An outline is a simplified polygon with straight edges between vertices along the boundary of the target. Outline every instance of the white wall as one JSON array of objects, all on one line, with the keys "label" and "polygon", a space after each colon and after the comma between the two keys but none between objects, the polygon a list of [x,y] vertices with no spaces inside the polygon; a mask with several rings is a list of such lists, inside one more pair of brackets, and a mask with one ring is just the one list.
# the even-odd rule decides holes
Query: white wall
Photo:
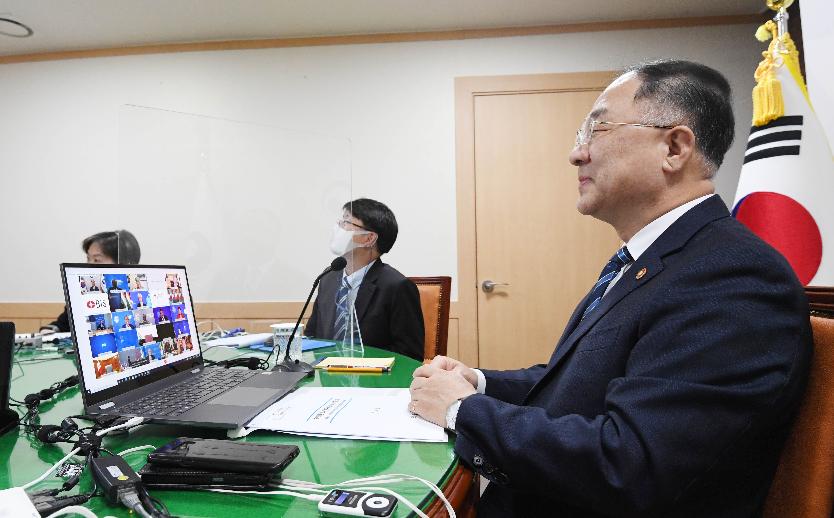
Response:
[{"label": "white wall", "polygon": [[[171,54],[0,65],[0,234],[6,253],[0,256],[0,301],[62,301],[56,263],[84,259],[78,244],[85,235],[129,224],[144,245],[143,263],[170,263],[200,257],[199,249],[173,251],[159,247],[160,220],[175,215],[148,207],[149,219],[128,218],[113,206],[112,186],[124,186],[118,136],[125,133],[123,117],[128,104],[267,125],[287,131],[351,142],[347,168],[352,170],[352,195],[381,199],[397,213],[401,234],[387,260],[407,275],[457,274],[454,124],[454,78],[460,76],[522,74],[609,70],[648,58],[677,57],[705,62],[728,75],[736,94],[737,140],[718,175],[717,189],[728,203],[733,198],[750,119],[752,75],[761,51],[751,25],[590,33],[473,40]],[[235,282],[235,274],[192,279],[196,300],[297,300],[304,297],[299,291],[331,259],[326,247],[334,214],[319,214],[318,205],[288,223],[269,211],[260,213],[266,228],[294,226],[311,229],[291,262],[274,262],[272,236],[253,236],[240,244],[239,262],[252,270],[246,283]],[[84,202],[95,187],[103,210],[94,211]],[[149,196],[170,196],[159,185],[148,187]],[[332,159],[343,166],[343,156]],[[260,186],[251,185],[253,197]]]}]

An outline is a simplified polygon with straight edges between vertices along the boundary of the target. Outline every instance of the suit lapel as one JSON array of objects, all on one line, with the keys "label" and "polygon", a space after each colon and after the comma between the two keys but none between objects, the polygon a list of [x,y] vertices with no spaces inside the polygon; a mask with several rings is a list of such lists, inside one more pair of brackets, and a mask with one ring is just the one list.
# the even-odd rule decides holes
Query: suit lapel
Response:
[{"label": "suit lapel", "polygon": [[[574,329],[560,342],[549,363],[549,369],[554,368],[570,351],[574,349],[579,340],[612,308],[631,292],[646,284],[655,276],[663,270],[663,263],[658,256],[651,254],[643,254],[640,259],[633,263],[618,281],[602,299],[599,305],[583,319],[576,323]],[[640,279],[636,279],[636,273],[641,272],[643,268],[647,269]],[[584,309],[584,305],[580,304],[574,312],[578,313]],[[581,314],[577,319],[581,318]]]},{"label": "suit lapel", "polygon": [[527,401],[576,346],[581,338],[588,333],[601,318],[627,295],[645,285],[664,269],[663,258],[681,249],[695,233],[714,220],[729,216],[729,212],[719,196],[713,196],[694,207],[683,215],[662,234],[655,241],[629,268],[607,294],[602,298],[601,302],[584,320],[580,320],[588,295],[576,308],[548,364],[547,369],[539,382],[531,389],[526,398]]},{"label": "suit lapel", "polygon": [[372,300],[377,289],[377,279],[384,265],[385,264],[378,258],[367,272],[359,288],[356,299],[355,304],[357,320],[361,322]]},{"label": "suit lapel", "polygon": [[572,333],[581,320],[581,315],[588,303],[588,300],[593,290],[590,290],[576,307],[568,322],[562,335],[557,343],[557,347],[552,356],[550,361],[552,362],[558,349]]}]

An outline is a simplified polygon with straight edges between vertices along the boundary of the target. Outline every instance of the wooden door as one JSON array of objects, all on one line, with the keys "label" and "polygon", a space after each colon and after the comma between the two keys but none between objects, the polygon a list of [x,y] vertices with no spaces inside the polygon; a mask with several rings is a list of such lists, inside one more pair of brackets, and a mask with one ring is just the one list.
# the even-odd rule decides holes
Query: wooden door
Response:
[{"label": "wooden door", "polygon": [[[575,206],[578,195],[577,169],[568,163],[567,156],[573,144],[576,129],[609,79],[609,75],[592,74],[595,86],[525,90],[522,84],[515,85],[515,90],[473,95],[473,123],[475,246],[475,286],[461,286],[461,290],[474,290],[477,306],[478,366],[486,368],[517,368],[547,361],[574,307],[590,288],[604,264],[621,243],[611,227],[592,218],[580,215]],[[489,294],[482,289],[484,281],[499,283]],[[559,75],[547,76],[558,81]]]}]

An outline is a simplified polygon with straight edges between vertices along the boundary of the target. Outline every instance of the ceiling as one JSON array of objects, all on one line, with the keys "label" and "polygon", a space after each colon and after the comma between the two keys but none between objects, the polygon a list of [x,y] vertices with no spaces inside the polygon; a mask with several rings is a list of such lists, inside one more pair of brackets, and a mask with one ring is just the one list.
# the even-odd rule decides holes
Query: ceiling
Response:
[{"label": "ceiling", "polygon": [[[43,0],[0,0],[0,18],[10,18],[29,26],[35,34],[27,39],[0,35],[0,55],[11,55],[172,43],[413,32],[571,24],[571,23],[755,14],[764,11],[763,0],[417,0]],[[21,33],[23,29],[0,21],[0,32]]]}]

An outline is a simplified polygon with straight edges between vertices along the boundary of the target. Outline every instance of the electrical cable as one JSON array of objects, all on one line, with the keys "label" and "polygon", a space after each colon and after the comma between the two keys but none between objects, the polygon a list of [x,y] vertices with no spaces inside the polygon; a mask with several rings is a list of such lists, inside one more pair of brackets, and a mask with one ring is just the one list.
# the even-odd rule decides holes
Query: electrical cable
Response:
[{"label": "electrical cable", "polygon": [[[352,487],[352,489],[374,492],[381,492],[389,494],[393,496],[402,502],[421,518],[429,518],[428,516],[408,499],[394,491],[383,487],[367,486],[360,486],[358,487]],[[449,512],[449,518],[456,518],[455,512],[452,508]]]},{"label": "electrical cable", "polygon": [[130,428],[140,425],[144,422],[144,418],[140,417],[133,417],[126,422],[112,427],[97,431],[96,435],[100,437],[103,436],[112,431]]},{"label": "electrical cable", "polygon": [[[437,485],[431,482],[415,476],[403,474],[390,474],[378,476],[354,479],[333,484],[320,484],[311,482],[289,479],[283,479],[279,484],[273,485],[278,490],[270,491],[245,491],[218,489],[210,489],[214,492],[271,495],[282,495],[298,497],[317,502],[322,500],[328,492],[323,489],[328,488],[348,488],[358,490],[387,493],[391,495],[404,503],[413,512],[422,518],[428,518],[426,514],[409,500],[393,490],[381,487],[363,485],[368,483],[387,484],[408,481],[418,481],[429,487],[444,504],[450,518],[456,518],[456,514],[451,504]],[[300,493],[304,491],[309,493]]]},{"label": "electrical cable", "polygon": [[324,497],[321,496],[311,495],[290,491],[282,490],[268,491],[246,490],[233,490],[214,488],[212,488],[207,491],[222,493],[246,494],[265,495],[280,495],[291,496],[318,502]]},{"label": "electrical cable", "polygon": [[416,476],[404,474],[388,474],[349,480],[341,482],[337,484],[320,484],[309,482],[290,479],[285,479],[281,481],[281,485],[303,488],[319,488],[352,487],[358,485],[370,483],[392,483],[406,481],[417,481],[425,485],[431,489],[443,503],[449,513],[450,518],[455,518],[454,510],[450,503],[441,490],[436,484]]},{"label": "electrical cable", "polygon": [[15,360],[15,363],[22,364],[30,364],[41,363],[60,359],[64,359],[67,357],[63,355],[48,356],[44,355],[39,357],[21,360]]},{"label": "electrical cable", "polygon": [[155,518],[169,518],[170,516],[168,509],[162,502],[150,496],[150,495],[144,485],[140,485],[138,493],[139,497],[146,509],[149,509],[151,514]]},{"label": "electrical cable", "polygon": [[259,369],[264,370],[268,369],[269,363],[262,358],[256,357],[242,357],[219,361],[204,360],[205,365],[218,365],[226,368],[237,367],[246,367],[251,370],[255,370]]},{"label": "electrical cable", "polygon": [[[83,449],[80,447],[73,448],[73,450],[41,476],[34,480],[20,487],[24,490],[42,481],[67,461],[71,457]],[[100,437],[112,431],[136,426],[142,423],[144,419],[140,417],[133,417],[125,423],[98,431],[94,434],[99,437]]]},{"label": "electrical cable", "polygon": [[57,463],[47,470],[46,472],[36,479],[20,487],[24,490],[42,481],[62,465],[71,457],[80,451],[81,451],[81,447],[76,447],[68,454]]},{"label": "electrical cable", "polygon": [[220,337],[226,334],[228,332],[212,320],[205,321],[201,321],[196,323],[196,327],[199,328],[203,324],[209,323],[213,327],[208,331],[199,333],[199,338],[201,342]]},{"label": "electrical cable", "polygon": [[152,445],[142,445],[144,446],[139,446],[122,451],[117,454],[119,456],[123,456],[132,453],[136,452],[150,449],[155,451],[156,447]]},{"label": "electrical cable", "polygon": [[66,507],[76,505],[81,505],[87,502],[93,495],[91,492],[86,494],[73,495],[60,497],[47,494],[33,494],[28,495],[35,508],[41,516],[46,516]]},{"label": "electrical cable", "polygon": [[146,511],[142,503],[138,494],[135,490],[126,491],[120,492],[119,497],[119,501],[126,507],[130,509],[143,518],[155,518]]},{"label": "electrical cable", "polygon": [[[46,444],[54,444],[59,442],[74,443],[72,450],[40,476],[19,487],[24,491],[40,483],[65,464],[72,456],[79,454],[84,456],[84,461],[77,472],[71,472],[60,488],[55,488],[27,494],[40,515],[59,516],[72,513],[95,517],[94,513],[80,506],[94,496],[99,486],[96,476],[100,476],[101,466],[99,454],[103,452],[118,458],[123,470],[132,470],[124,460],[107,449],[101,447],[101,438],[112,432],[132,428],[144,422],[143,418],[135,417],[122,421],[118,419],[102,424],[98,419],[93,426],[79,428],[72,417],[64,418],[59,425],[41,425],[36,422],[40,412],[40,405],[65,389],[78,384],[78,376],[71,376],[38,392],[27,395],[19,405],[25,405],[26,411],[20,421],[26,434],[36,433],[37,439]],[[129,484],[106,484],[108,498],[113,503],[118,500],[142,518],[169,518],[170,514],[162,503],[150,496],[144,489],[138,476],[133,472],[133,481]],[[59,497],[60,492],[71,490],[77,485],[83,472],[91,463],[94,472],[92,493]],[[130,453],[155,447],[148,445],[124,450]],[[119,488],[117,494],[112,493],[114,486]],[[115,422],[119,424],[106,426]]]}]

